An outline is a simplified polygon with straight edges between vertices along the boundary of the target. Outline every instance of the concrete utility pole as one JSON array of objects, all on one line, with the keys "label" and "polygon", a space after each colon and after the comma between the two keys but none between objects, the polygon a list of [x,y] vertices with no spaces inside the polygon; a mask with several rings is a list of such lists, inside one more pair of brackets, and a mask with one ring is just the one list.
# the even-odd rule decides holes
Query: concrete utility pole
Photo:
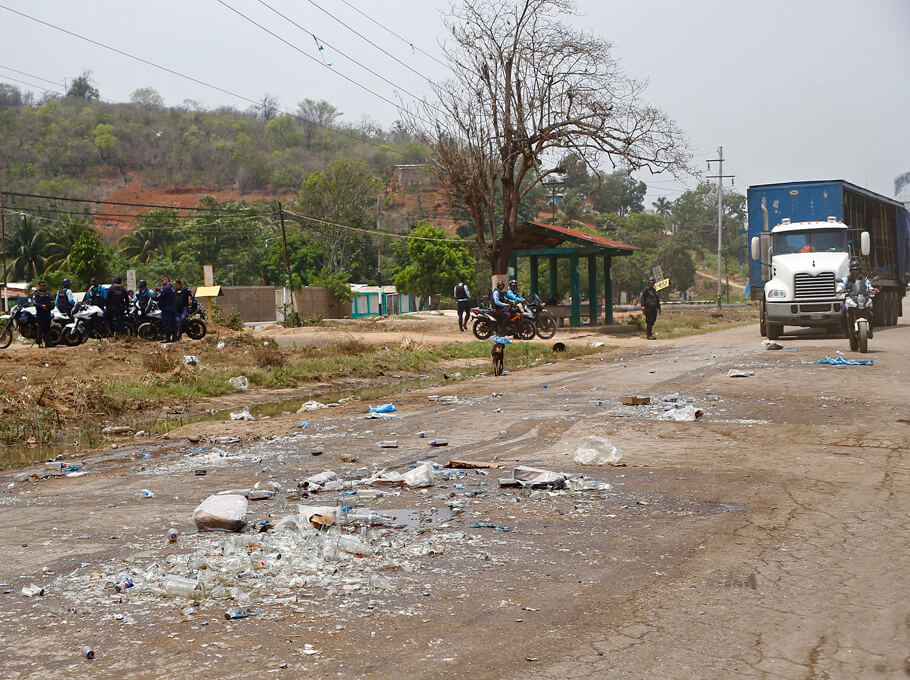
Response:
[{"label": "concrete utility pole", "polygon": [[377,277],[379,292],[379,305],[378,310],[380,318],[383,313],[383,298],[382,285],[381,258],[381,237],[380,224],[381,212],[380,208],[381,196],[381,189],[377,194],[377,212],[376,217],[377,239]]},{"label": "concrete utility pole", "polygon": [[3,194],[0,192],[0,248],[2,248],[2,262],[3,270],[2,272],[3,278],[2,282],[3,286],[3,311],[5,312],[9,310],[8,299],[7,272],[6,257],[5,224],[5,208],[3,200]]},{"label": "concrete utility pole", "polygon": [[723,175],[723,148],[721,145],[718,149],[718,158],[706,161],[710,170],[710,162],[719,162],[718,176],[709,176],[709,178],[717,178],[718,182],[718,204],[717,227],[717,308],[722,309],[722,233],[723,211],[723,179],[736,177],[733,175]]},{"label": "concrete utility pole", "polygon": [[291,307],[295,316],[295,325],[300,326],[300,320],[294,293],[293,280],[291,270],[289,264],[285,225],[282,204],[279,201],[278,207],[280,222],[282,231],[283,249],[283,256],[288,279],[288,284],[291,296]]}]

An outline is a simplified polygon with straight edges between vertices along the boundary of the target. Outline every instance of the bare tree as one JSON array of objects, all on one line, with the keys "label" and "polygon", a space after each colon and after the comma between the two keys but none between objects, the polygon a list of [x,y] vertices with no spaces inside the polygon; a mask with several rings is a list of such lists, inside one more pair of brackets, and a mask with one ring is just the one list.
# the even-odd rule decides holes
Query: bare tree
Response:
[{"label": "bare tree", "polygon": [[258,115],[263,121],[268,122],[274,118],[279,111],[280,104],[277,98],[267,93],[262,98],[258,106]]},{"label": "bare tree", "polygon": [[494,277],[505,275],[513,248],[519,204],[546,176],[563,171],[557,163],[570,152],[595,170],[605,158],[613,167],[677,172],[685,169],[689,155],[680,130],[663,112],[641,101],[642,84],[625,76],[612,55],[610,42],[560,23],[558,15],[575,11],[573,0],[462,0],[461,7],[453,7],[446,24],[451,40],[445,49],[454,77],[435,88],[436,102],[421,102],[408,121],[436,153],[434,169],[454,202],[465,205],[474,223],[477,242],[486,247]]},{"label": "bare tree", "polygon": [[304,130],[305,142],[307,147],[311,146],[313,136],[318,128],[330,126],[343,114],[333,106],[324,100],[316,101],[310,99],[306,99],[299,103],[297,115]]}]

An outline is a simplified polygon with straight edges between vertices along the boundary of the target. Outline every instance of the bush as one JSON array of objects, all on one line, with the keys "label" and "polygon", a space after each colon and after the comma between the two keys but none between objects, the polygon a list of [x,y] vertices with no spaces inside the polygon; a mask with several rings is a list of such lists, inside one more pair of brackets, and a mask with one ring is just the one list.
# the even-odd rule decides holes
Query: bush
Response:
[{"label": "bush", "polygon": [[147,371],[153,373],[167,373],[173,371],[177,364],[176,357],[159,351],[155,351],[150,353],[142,353],[143,368]]},{"label": "bush", "polygon": [[282,367],[287,364],[287,358],[277,343],[271,340],[265,340],[253,349],[251,353],[257,366],[261,368]]}]

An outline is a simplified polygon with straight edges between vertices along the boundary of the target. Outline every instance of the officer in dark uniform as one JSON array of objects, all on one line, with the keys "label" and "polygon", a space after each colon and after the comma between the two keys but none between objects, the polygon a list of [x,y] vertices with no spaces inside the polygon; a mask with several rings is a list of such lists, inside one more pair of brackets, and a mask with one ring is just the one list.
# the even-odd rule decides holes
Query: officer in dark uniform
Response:
[{"label": "officer in dark uniform", "polygon": [[54,298],[47,290],[47,284],[44,280],[38,282],[38,288],[35,292],[33,298],[33,302],[36,309],[37,325],[37,333],[36,340],[38,347],[50,347],[51,343],[50,339],[51,311],[54,305]]},{"label": "officer in dark uniform", "polygon": [[99,283],[96,277],[92,277],[90,281],[90,286],[87,292],[86,297],[88,304],[97,306],[103,309],[106,307],[106,299],[107,293],[105,288],[101,285]]},{"label": "officer in dark uniform", "polygon": [[647,339],[656,339],[653,333],[653,326],[661,310],[660,300],[655,287],[656,280],[652,276],[648,281],[647,285],[642,291],[640,295],[640,304],[647,323]]},{"label": "officer in dark uniform", "polygon": [[75,299],[72,292],[70,279],[66,278],[62,282],[56,298],[56,307],[61,313],[70,316],[75,305]]},{"label": "officer in dark uniform", "polygon": [[169,278],[165,276],[161,281],[161,288],[154,298],[158,303],[161,314],[162,324],[165,337],[161,342],[164,343],[176,342],[176,292],[174,287],[170,282]]},{"label": "officer in dark uniform", "polygon": [[116,276],[112,279],[112,283],[107,291],[104,315],[107,323],[117,334],[122,334],[126,332],[126,315],[128,310],[129,298],[126,290],[122,284],[122,277]]},{"label": "officer in dark uniform", "polygon": [[183,328],[191,308],[195,303],[195,299],[191,290],[187,287],[182,285],[181,280],[176,280],[174,286],[176,294],[176,339],[180,340],[183,332]]},{"label": "officer in dark uniform", "polygon": [[152,298],[152,293],[150,289],[148,289],[147,284],[145,280],[140,280],[138,283],[138,288],[135,294],[135,300],[142,315],[146,314],[148,310],[148,305]]}]

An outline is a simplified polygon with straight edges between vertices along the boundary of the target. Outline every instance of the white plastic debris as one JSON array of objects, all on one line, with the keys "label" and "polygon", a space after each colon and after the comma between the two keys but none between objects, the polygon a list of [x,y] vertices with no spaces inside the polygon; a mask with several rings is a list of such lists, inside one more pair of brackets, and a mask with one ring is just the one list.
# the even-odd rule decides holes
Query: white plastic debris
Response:
[{"label": "white plastic debris", "polygon": [[784,348],[782,344],[777,342],[773,340],[766,339],[762,341],[762,346],[767,350],[780,350]]},{"label": "white plastic debris", "polygon": [[303,403],[296,413],[312,411],[327,408],[328,405],[314,400],[310,400]]},{"label": "white plastic debris", "polygon": [[583,438],[580,442],[575,452],[574,457],[575,462],[581,465],[601,466],[607,464],[617,464],[622,457],[617,448],[612,442],[602,436],[592,435]]},{"label": "white plastic debris", "polygon": [[184,355],[183,360],[183,365],[197,368],[201,368],[201,363],[198,357],[194,355]]},{"label": "white plastic debris", "polygon": [[698,420],[702,418],[704,414],[703,410],[698,408],[691,404],[687,404],[680,408],[673,408],[663,413],[658,419],[663,420],[667,420],[679,422],[690,422]]},{"label": "white plastic debris", "polygon": [[230,417],[232,421],[255,421],[256,419],[249,411],[247,407],[243,407],[242,411],[236,412],[231,412]]},{"label": "white plastic debris", "polygon": [[225,342],[223,341],[219,341],[216,346],[216,349],[220,350],[225,348]]},{"label": "white plastic debris", "polygon": [[755,375],[754,371],[750,370],[730,369],[727,375],[731,378],[735,378],[750,377]]},{"label": "white plastic debris", "polygon": [[205,499],[193,512],[193,519],[198,531],[241,531],[246,523],[246,515],[248,507],[248,501],[245,496],[237,494],[228,494],[226,495],[212,495]]},{"label": "white plastic debris", "polygon": [[26,597],[32,597],[36,595],[44,595],[44,588],[33,583],[29,585],[22,588],[22,595]]},{"label": "white plastic debris", "polygon": [[327,470],[307,478],[301,483],[301,487],[309,491],[320,491],[330,482],[337,480],[338,476],[334,471]]},{"label": "white plastic debris", "polygon": [[566,479],[565,475],[541,469],[524,466],[517,466],[513,472],[513,479],[521,486],[530,488],[551,486],[555,488],[559,488],[565,485]]},{"label": "white plastic debris", "polygon": [[299,516],[298,521],[298,526],[320,528],[334,524],[338,521],[342,513],[341,507],[329,506],[312,506],[300,505],[298,512]]},{"label": "white plastic debris", "polygon": [[229,379],[229,383],[236,389],[241,390],[249,390],[249,381],[246,376],[240,375]]}]

